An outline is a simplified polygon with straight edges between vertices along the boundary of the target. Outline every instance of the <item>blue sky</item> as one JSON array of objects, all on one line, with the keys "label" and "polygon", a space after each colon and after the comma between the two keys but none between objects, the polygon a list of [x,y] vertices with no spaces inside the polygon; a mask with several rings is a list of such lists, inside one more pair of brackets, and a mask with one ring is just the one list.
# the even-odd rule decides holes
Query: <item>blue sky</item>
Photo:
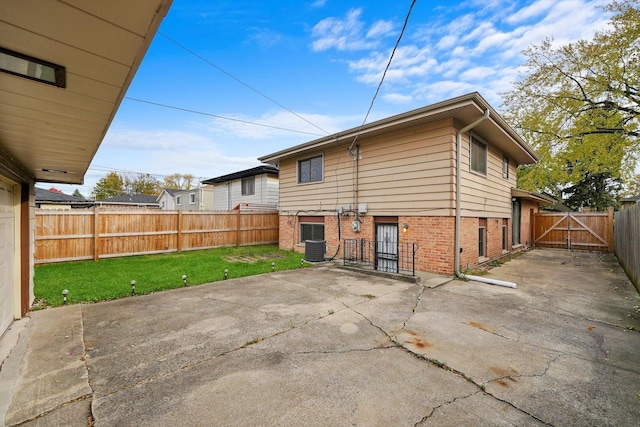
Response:
[{"label": "blue sky", "polygon": [[[258,157],[335,132],[361,125],[393,48],[399,35],[412,0],[300,0],[296,1],[232,0],[175,0],[152,43],[85,178],[84,186],[54,185],[70,195],[77,187],[84,196],[90,194],[97,180],[113,170],[153,174],[159,178],[174,173],[189,173],[203,180],[256,166]],[[536,1],[474,0],[461,2],[417,0],[396,54],[369,117],[368,122],[478,90],[499,112],[502,103],[500,94],[509,90],[524,61],[521,51],[550,37],[557,46],[592,36],[595,31],[604,29],[609,16],[599,7],[609,2],[601,0],[540,0]],[[144,103],[135,99],[194,111],[188,112]],[[288,130],[244,123],[251,122]],[[49,189],[50,185],[41,183],[37,186]]]}]

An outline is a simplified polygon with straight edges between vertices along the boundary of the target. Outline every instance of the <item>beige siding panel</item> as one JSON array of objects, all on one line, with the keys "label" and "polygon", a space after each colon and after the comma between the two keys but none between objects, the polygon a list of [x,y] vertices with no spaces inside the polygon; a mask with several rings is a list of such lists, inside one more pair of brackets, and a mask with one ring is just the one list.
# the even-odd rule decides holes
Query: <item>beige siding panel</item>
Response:
[{"label": "beige siding panel", "polygon": [[515,167],[511,171],[509,179],[502,178],[502,158],[503,154],[490,145],[489,140],[488,153],[487,176],[482,176],[470,171],[469,157],[470,153],[468,136],[463,139],[462,158],[462,169],[461,173],[462,179],[462,216],[511,217],[511,188],[515,186]]},{"label": "beige siding panel", "polygon": [[[454,138],[448,120],[360,141],[359,180],[358,184],[359,194],[358,203],[367,203],[370,213],[387,212],[398,212],[402,209],[412,211],[442,209],[450,211],[453,186],[451,171],[453,163],[452,151]],[[330,209],[349,203],[355,203],[353,191],[354,181],[354,164],[346,151],[346,147],[334,147],[324,151],[324,183],[301,185],[296,184],[296,161],[292,159],[282,161],[280,165],[281,210],[296,211],[300,209]]]}]

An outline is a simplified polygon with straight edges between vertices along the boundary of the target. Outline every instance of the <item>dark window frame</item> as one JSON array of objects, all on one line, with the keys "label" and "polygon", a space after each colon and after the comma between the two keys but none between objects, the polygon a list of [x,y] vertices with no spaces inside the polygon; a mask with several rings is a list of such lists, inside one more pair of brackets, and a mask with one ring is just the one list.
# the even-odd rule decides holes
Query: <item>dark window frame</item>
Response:
[{"label": "dark window frame", "polygon": [[324,222],[324,216],[314,216],[310,217],[299,217],[299,242],[303,243],[307,240],[324,240],[324,229],[325,231]]},{"label": "dark window frame", "polygon": [[502,168],[502,177],[505,179],[509,179],[509,170],[510,158],[505,155],[503,155]]},{"label": "dark window frame", "polygon": [[241,195],[244,196],[255,195],[255,176],[250,176],[252,177],[246,177],[241,179]]},{"label": "dark window frame", "polygon": [[478,239],[478,254],[479,258],[487,258],[487,219],[485,218],[479,218]]},{"label": "dark window frame", "polygon": [[486,177],[488,174],[488,144],[477,137],[472,135],[470,138],[470,154],[469,159],[470,171],[472,172]]},{"label": "dark window frame", "polygon": [[323,154],[318,155],[299,160],[297,163],[297,184],[307,184],[323,182],[324,176],[324,158]]}]

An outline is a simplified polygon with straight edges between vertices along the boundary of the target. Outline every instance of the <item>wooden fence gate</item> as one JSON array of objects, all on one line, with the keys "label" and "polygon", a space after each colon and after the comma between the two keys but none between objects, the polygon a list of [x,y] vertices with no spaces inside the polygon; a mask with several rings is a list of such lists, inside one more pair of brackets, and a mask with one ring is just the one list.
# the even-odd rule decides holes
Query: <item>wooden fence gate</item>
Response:
[{"label": "wooden fence gate", "polygon": [[536,213],[533,219],[534,241],[534,247],[561,248],[583,250],[593,250],[610,252],[614,251],[613,226],[613,209],[610,208],[608,212],[588,213],[567,212],[557,213]]}]

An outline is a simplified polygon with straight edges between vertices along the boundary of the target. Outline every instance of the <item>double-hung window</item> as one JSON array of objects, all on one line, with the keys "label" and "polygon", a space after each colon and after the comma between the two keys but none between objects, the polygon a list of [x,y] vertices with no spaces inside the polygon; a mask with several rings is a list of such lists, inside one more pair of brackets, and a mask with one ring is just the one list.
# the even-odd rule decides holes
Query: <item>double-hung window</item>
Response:
[{"label": "double-hung window", "polygon": [[313,157],[298,161],[298,183],[300,184],[304,183],[321,182],[323,179],[323,155]]},{"label": "double-hung window", "polygon": [[252,177],[248,177],[242,178],[241,182],[242,190],[241,188],[241,193],[243,196],[248,195],[254,195],[255,193],[255,176],[250,176]]},{"label": "double-hung window", "polygon": [[482,175],[487,175],[487,145],[483,142],[476,138],[472,136],[471,139],[471,171],[475,172]]},{"label": "double-hung window", "polygon": [[196,197],[195,193],[190,193],[189,196],[189,203],[191,204],[195,204],[196,202]]}]

